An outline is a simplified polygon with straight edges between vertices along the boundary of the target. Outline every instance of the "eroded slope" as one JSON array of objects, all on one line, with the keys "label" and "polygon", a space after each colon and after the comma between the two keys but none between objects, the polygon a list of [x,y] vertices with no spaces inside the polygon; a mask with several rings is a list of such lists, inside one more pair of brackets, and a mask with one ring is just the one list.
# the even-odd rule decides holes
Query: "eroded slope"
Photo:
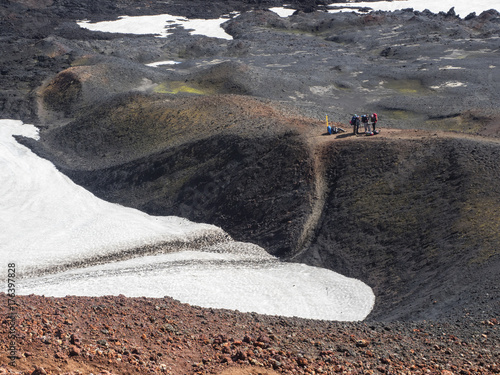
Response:
[{"label": "eroded slope", "polygon": [[299,131],[300,127],[311,127],[314,121],[287,115],[274,106],[247,97],[229,96],[167,98],[163,96],[134,95],[110,101],[67,125],[42,132],[42,142],[30,142],[38,152],[54,161],[59,168],[78,183],[105,199],[138,208],[151,214],[183,216],[195,221],[215,223],[240,239],[260,243],[271,253],[285,255],[293,248],[311,204],[311,190],[314,182],[310,152],[303,136]]},{"label": "eroded slope", "polygon": [[328,187],[327,197],[312,245],[296,256],[297,260],[319,265],[360,278],[373,287],[378,298],[372,319],[418,319],[441,318],[451,313],[457,313],[470,304],[490,312],[497,310],[498,289],[496,283],[499,268],[500,222],[500,190],[498,186],[500,171],[497,161],[500,150],[498,143],[480,140],[429,137],[422,139],[380,139],[376,141],[332,143],[324,148]]}]

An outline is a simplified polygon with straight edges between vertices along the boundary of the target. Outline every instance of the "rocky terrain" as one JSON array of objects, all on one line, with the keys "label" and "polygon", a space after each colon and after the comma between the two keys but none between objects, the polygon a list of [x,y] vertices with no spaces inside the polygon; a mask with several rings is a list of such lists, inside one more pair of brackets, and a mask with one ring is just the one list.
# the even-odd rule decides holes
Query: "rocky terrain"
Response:
[{"label": "rocky terrain", "polygon": [[[378,300],[366,323],[339,323],[288,319],[197,308],[171,301],[117,297],[52,299],[35,296],[19,297],[17,371],[59,373],[109,371],[113,373],[338,373],[498,373],[498,337],[500,249],[499,84],[500,14],[494,10],[460,19],[451,11],[439,14],[412,11],[328,14],[323,3],[304,2],[293,5],[303,10],[286,19],[264,9],[281,2],[191,2],[11,0],[1,4],[0,116],[19,119],[41,127],[41,141],[19,140],[53,163],[65,174],[100,197],[158,215],[176,215],[218,225],[236,239],[256,243],[281,259],[323,267],[360,279],[372,287]],[[234,40],[207,38],[179,29],[168,39],[87,31],[76,26],[76,19],[114,19],[120,15],[167,13],[193,17],[217,17],[235,10],[242,12],[222,25]],[[379,113],[381,133],[375,137],[354,136],[347,122],[353,113]],[[348,131],[334,136],[326,135],[325,116]],[[180,61],[175,67],[148,67],[146,63],[164,60]],[[6,334],[8,321],[3,319],[2,332]]]},{"label": "rocky terrain", "polygon": [[[204,309],[179,303],[169,298],[158,299],[114,297],[90,298],[86,297],[48,298],[33,296],[17,297],[18,308],[15,368],[5,366],[9,361],[6,357],[9,345],[4,339],[1,343],[0,374],[219,374],[223,375],[328,374],[494,374],[499,372],[498,358],[499,322],[494,318],[482,321],[466,318],[462,325],[455,322],[369,323],[345,323],[287,318],[213,309]],[[3,293],[0,297],[3,317],[6,313],[7,298]],[[8,326],[4,320],[1,328],[2,338],[7,336]]]}]

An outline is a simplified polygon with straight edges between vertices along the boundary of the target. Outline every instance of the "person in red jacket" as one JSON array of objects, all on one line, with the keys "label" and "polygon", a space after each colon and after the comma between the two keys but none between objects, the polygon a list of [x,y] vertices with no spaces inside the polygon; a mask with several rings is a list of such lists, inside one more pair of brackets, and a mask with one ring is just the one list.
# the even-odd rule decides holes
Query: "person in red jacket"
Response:
[{"label": "person in red jacket", "polygon": [[376,124],[378,120],[378,115],[375,113],[374,113],[370,116],[370,120],[372,124],[372,132],[375,134],[379,133],[376,130]]}]

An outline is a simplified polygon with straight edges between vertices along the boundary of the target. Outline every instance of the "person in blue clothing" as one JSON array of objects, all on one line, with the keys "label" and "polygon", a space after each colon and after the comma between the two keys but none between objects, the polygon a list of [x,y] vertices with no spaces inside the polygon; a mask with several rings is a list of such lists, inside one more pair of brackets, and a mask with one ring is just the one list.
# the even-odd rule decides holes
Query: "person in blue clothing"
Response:
[{"label": "person in blue clothing", "polygon": [[350,123],[353,127],[353,134],[358,134],[360,123],[360,117],[356,114],[352,116]]},{"label": "person in blue clothing", "polygon": [[330,135],[332,134],[336,134],[340,132],[344,132],[345,130],[339,127],[333,126],[328,125],[327,130]]}]

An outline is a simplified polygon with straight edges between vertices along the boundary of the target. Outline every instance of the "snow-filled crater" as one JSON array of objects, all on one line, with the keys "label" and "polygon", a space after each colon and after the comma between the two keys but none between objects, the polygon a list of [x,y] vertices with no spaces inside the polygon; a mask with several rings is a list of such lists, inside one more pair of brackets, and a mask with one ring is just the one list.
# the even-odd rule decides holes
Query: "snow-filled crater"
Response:
[{"label": "snow-filled crater", "polygon": [[140,211],[101,200],[63,175],[48,161],[37,156],[14,139],[13,134],[36,138],[38,134],[35,127],[15,120],[0,120],[0,207],[1,213],[0,258],[4,260],[5,270],[1,278],[6,292],[7,264],[16,263],[16,293],[24,295],[32,293],[49,296],[81,295],[86,296],[116,295],[158,297],[170,296],[184,302],[204,307],[236,309],[241,311],[319,319],[351,321],[363,320],[373,308],[375,297],[370,287],[358,280],[345,277],[329,270],[298,264],[282,262],[257,245],[233,241],[222,229],[208,224],[194,223],[182,218],[151,216]]}]

